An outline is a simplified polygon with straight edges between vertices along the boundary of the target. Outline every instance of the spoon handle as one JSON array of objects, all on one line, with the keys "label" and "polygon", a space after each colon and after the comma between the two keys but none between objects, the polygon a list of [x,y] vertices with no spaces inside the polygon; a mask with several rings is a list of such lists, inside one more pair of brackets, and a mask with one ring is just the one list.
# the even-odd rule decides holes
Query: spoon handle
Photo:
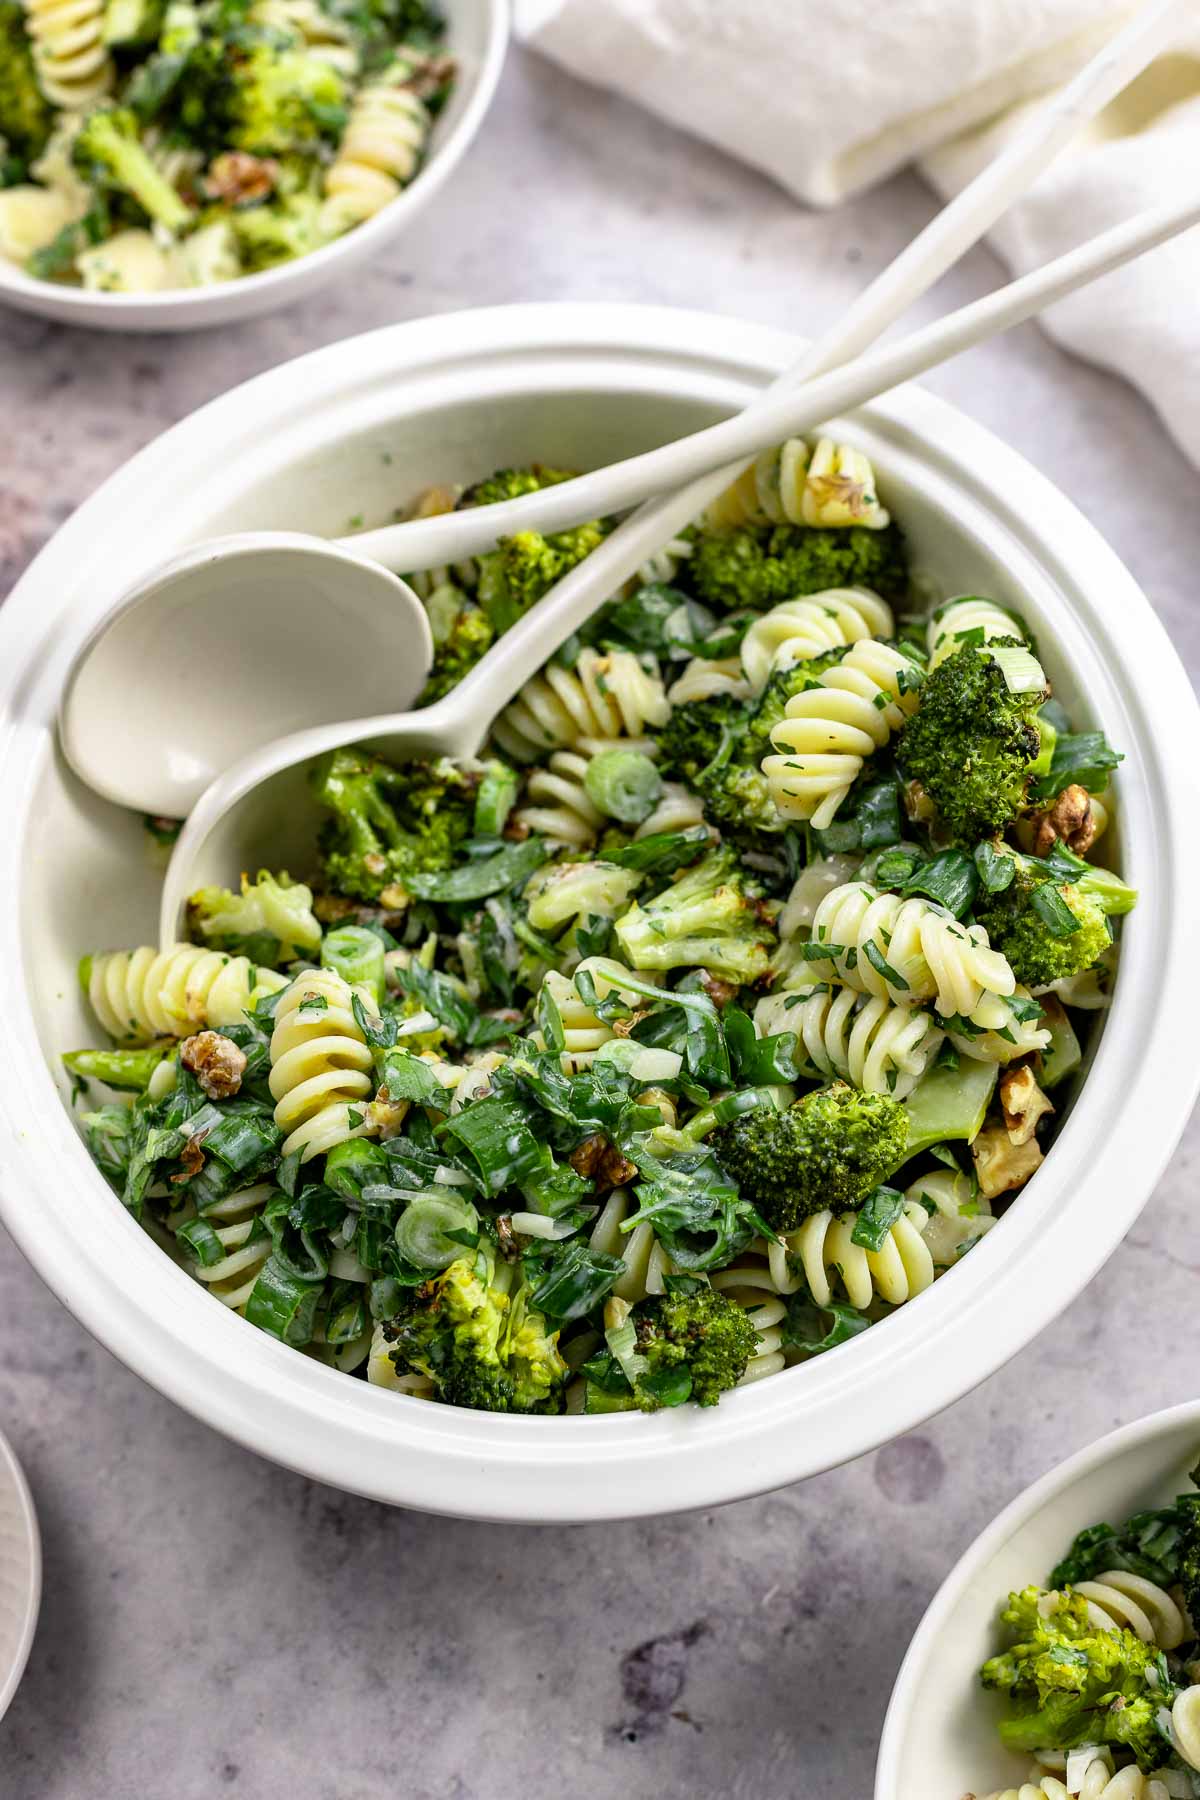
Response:
[{"label": "spoon handle", "polygon": [[[859,295],[835,326],[785,371],[747,411],[756,416],[766,402],[855,357],[873,343],[977,241],[1075,135],[1082,123],[1096,115],[1164,46],[1190,0],[1150,0],[1059,93],[1041,107],[1008,147],[979,173]],[[730,429],[741,421],[731,421],[655,451],[515,500],[375,529],[340,541],[344,546],[401,573],[454,562],[493,548],[498,539],[523,529],[560,530],[662,494],[686,480],[696,482],[685,511],[663,502],[661,543],[706,508],[741,471],[730,462],[779,441],[765,428],[748,436]]]},{"label": "spoon handle", "polygon": [[[712,467],[706,440],[718,435],[722,448],[732,445],[738,460],[712,476],[641,510],[570,572],[500,640],[455,689],[451,700],[462,727],[491,719],[608,595],[614,594],[661,542],[696,516],[697,495],[718,492],[737,474],[746,453],[811,429],[820,422],[854,408],[992,336],[1025,321],[1044,308],[1200,222],[1200,194],[1148,210],[1035,271],[886,348],[766,401],[723,425],[672,447],[686,458],[687,473],[705,473]],[[620,466],[632,469],[654,455]]]}]

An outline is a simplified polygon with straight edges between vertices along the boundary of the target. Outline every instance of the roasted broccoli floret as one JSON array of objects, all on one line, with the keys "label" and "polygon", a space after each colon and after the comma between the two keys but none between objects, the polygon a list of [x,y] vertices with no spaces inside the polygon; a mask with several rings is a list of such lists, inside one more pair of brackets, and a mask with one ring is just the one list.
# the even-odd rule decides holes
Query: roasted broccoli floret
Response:
[{"label": "roasted broccoli floret", "polygon": [[635,969],[664,971],[684,967],[702,967],[725,980],[748,985],[766,974],[775,937],[773,908],[751,889],[732,851],[725,849],[710,853],[644,906],[636,902],[616,921],[615,934],[626,962]]},{"label": "roasted broccoli floret", "polygon": [[329,885],[336,892],[373,900],[386,896],[385,903],[399,907],[407,902],[402,888],[406,876],[450,868],[461,842],[471,833],[477,776],[465,774],[447,760],[392,765],[366,751],[350,748],[327,753],[314,767],[311,778],[314,796],[333,816],[322,829],[320,841],[324,871]]},{"label": "roasted broccoli floret", "polygon": [[487,615],[477,605],[463,605],[454,619],[448,634],[436,645],[432,670],[418,702],[421,706],[431,705],[453,689],[490,648],[496,635],[494,627]]},{"label": "roasted broccoli floret", "polygon": [[1084,1744],[1111,1745],[1128,1749],[1144,1771],[1160,1765],[1169,1748],[1157,1725],[1158,1715],[1170,1706],[1174,1688],[1163,1653],[1125,1629],[1099,1629],[1090,1621],[1086,1599],[1069,1589],[1058,1595],[1031,1588],[1012,1594],[1001,1616],[1015,1638],[1012,1647],[985,1663],[980,1673],[983,1686],[1009,1694],[1021,1710],[1000,1722],[999,1735],[1009,1750],[1031,1753],[1042,1748],[1065,1750]]},{"label": "roasted broccoli floret", "polygon": [[191,935],[214,948],[250,956],[253,961],[274,967],[317,952],[321,942],[321,928],[312,910],[313,894],[307,886],[292,881],[285,871],[276,876],[263,869],[253,883],[243,873],[240,894],[214,886],[193,892],[188,903],[188,927]]},{"label": "roasted broccoli floret", "polygon": [[41,93],[35,75],[29,38],[25,26],[25,9],[19,0],[0,0],[0,140],[5,140],[14,156],[27,161],[38,154],[48,138],[52,119],[52,109]]},{"label": "roasted broccoli floret", "polygon": [[659,766],[665,776],[681,780],[694,787],[701,772],[717,761],[726,762],[734,755],[752,712],[747,703],[726,694],[679,704],[673,708],[666,724],[657,735]]},{"label": "roasted broccoli floret", "polygon": [[479,558],[478,600],[497,635],[507,630],[561,578],[595,549],[611,529],[606,521],[592,521],[569,530],[545,536],[537,531],[523,531],[501,541],[496,550]]},{"label": "roasted broccoli floret", "polygon": [[231,207],[228,215],[244,270],[253,272],[302,256],[319,247],[325,239],[320,220],[321,208],[319,197],[313,192],[302,190],[264,204]]},{"label": "roasted broccoli floret", "polygon": [[967,848],[1004,830],[1025,806],[1029,778],[1041,744],[1037,714],[1046,697],[1043,687],[1017,692],[1010,690],[1004,669],[990,652],[1004,645],[1017,646],[1020,640],[996,639],[984,647],[966,644],[939,664],[923,683],[919,705],[894,741],[895,755],[908,779],[918,782],[936,811],[939,835],[946,841]]},{"label": "roasted broccoli floret", "polygon": [[673,1277],[667,1295],[642,1301],[632,1313],[638,1355],[646,1360],[644,1369],[637,1375],[633,1390],[637,1405],[642,1411],[653,1411],[691,1399],[703,1407],[717,1404],[722,1393],[735,1386],[744,1374],[758,1343],[758,1333],[743,1308],[697,1278]]},{"label": "roasted broccoli floret", "polygon": [[574,478],[576,471],[555,469],[535,463],[527,467],[500,470],[467,488],[462,495],[458,505],[463,507],[487,505],[521,497]]},{"label": "roasted broccoli floret", "polygon": [[104,105],[91,111],[84,119],[73,142],[72,157],[75,166],[90,184],[118,192],[133,200],[151,220],[175,232],[186,228],[193,220],[192,210],[158,169],[139,139],[137,119],[131,109]]},{"label": "roasted broccoli floret", "polygon": [[854,1210],[868,1198],[903,1157],[908,1137],[908,1119],[902,1106],[890,1097],[860,1092],[843,1082],[811,1092],[785,1111],[765,1103],[719,1127],[709,1140],[722,1166],[775,1229],[790,1232],[805,1218],[826,1209],[836,1213]]},{"label": "roasted broccoli floret", "polygon": [[745,606],[766,609],[782,601],[834,588],[857,585],[870,588],[887,598],[902,598],[908,587],[908,564],[903,538],[895,524],[878,531],[860,527],[821,529],[786,525],[775,527],[744,526],[726,530],[704,529],[696,536],[694,552],[686,564],[687,576],[700,598],[723,611]]},{"label": "roasted broccoli floret", "polygon": [[544,1315],[530,1306],[523,1283],[512,1294],[497,1287],[495,1261],[484,1249],[458,1259],[436,1277],[413,1291],[407,1312],[383,1326],[397,1368],[419,1370],[433,1380],[438,1398],[447,1403],[486,1411],[555,1413],[561,1411],[567,1368],[558,1350],[558,1332],[550,1330]]},{"label": "roasted broccoli floret", "polygon": [[1108,949],[1112,939],[1105,908],[1079,885],[1054,883],[1038,868],[1036,859],[1016,858],[1016,873],[1010,885],[998,893],[982,894],[975,904],[975,918],[987,929],[992,945],[1005,955],[1019,983],[1037,988],[1077,974],[1092,966]]},{"label": "roasted broccoli floret", "polygon": [[1177,1502],[1180,1526],[1178,1581],[1182,1590],[1187,1611],[1194,1624],[1200,1617],[1200,1495],[1181,1496]]},{"label": "roasted broccoli floret", "polygon": [[315,148],[331,136],[339,136],[346,119],[348,91],[344,77],[325,58],[301,48],[282,49],[265,40],[245,48],[232,67],[232,91],[229,96],[229,141],[234,147],[263,155],[275,155]]}]

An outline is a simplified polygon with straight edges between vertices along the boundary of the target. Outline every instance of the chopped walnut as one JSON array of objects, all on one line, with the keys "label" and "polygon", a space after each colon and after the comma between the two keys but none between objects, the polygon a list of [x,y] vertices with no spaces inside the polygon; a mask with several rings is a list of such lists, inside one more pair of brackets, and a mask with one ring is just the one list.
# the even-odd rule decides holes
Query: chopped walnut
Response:
[{"label": "chopped walnut", "polygon": [[637,1173],[636,1165],[628,1159],[612,1144],[606,1146],[597,1174],[597,1185],[601,1190],[619,1187],[631,1180]]},{"label": "chopped walnut", "polygon": [[700,976],[702,986],[718,1010],[723,1009],[738,993],[738,986],[714,975],[703,969]]},{"label": "chopped walnut", "polygon": [[1002,1126],[989,1126],[979,1133],[971,1148],[982,1197],[990,1200],[1003,1193],[1018,1189],[1024,1185],[1043,1161],[1043,1153],[1035,1138],[1019,1145],[1013,1143],[1006,1128]]},{"label": "chopped walnut", "polygon": [[408,907],[411,898],[406,889],[400,883],[393,883],[384,888],[381,892],[379,897],[382,906],[392,912],[401,913]]},{"label": "chopped walnut", "polygon": [[181,1184],[198,1175],[204,1166],[205,1158],[201,1147],[206,1133],[201,1131],[186,1143],[181,1153],[180,1159],[183,1166],[182,1172],[171,1177],[172,1184]]},{"label": "chopped walnut", "polygon": [[420,59],[404,86],[424,101],[432,98],[454,77],[456,66],[452,58],[429,55]]},{"label": "chopped walnut", "polygon": [[333,894],[325,894],[317,897],[314,903],[314,911],[319,921],[324,924],[338,924],[355,914],[359,909],[353,900]]},{"label": "chopped walnut", "polygon": [[410,1108],[410,1102],[406,1100],[392,1101],[387,1089],[384,1085],[366,1109],[366,1123],[372,1135],[377,1135],[384,1140],[394,1138],[399,1135]]},{"label": "chopped walnut", "polygon": [[583,1140],[569,1155],[568,1160],[575,1172],[585,1179],[592,1179],[596,1173],[608,1141],[602,1136],[597,1134]]},{"label": "chopped walnut", "polygon": [[266,200],[277,186],[280,174],[280,165],[271,158],[261,158],[245,151],[229,151],[218,155],[209,166],[203,179],[202,186],[206,197],[236,206],[245,205]]},{"label": "chopped walnut", "polygon": [[204,1030],[186,1039],[181,1046],[180,1057],[183,1066],[194,1073],[202,1090],[212,1100],[227,1099],[238,1093],[247,1062],[246,1054],[231,1040],[212,1030]]},{"label": "chopped walnut", "polygon": [[1054,1112],[1054,1107],[1038,1084],[1032,1067],[1027,1063],[1008,1067],[1002,1072],[999,1082],[999,1095],[1009,1139],[1014,1146],[1025,1146],[1033,1138],[1041,1118]]},{"label": "chopped walnut", "polygon": [[497,1240],[499,1249],[506,1261],[514,1261],[519,1254],[519,1250],[510,1215],[500,1215],[496,1221]]},{"label": "chopped walnut", "polygon": [[936,818],[936,809],[919,781],[911,780],[905,784],[903,791],[903,800],[906,813],[911,822],[928,823]]},{"label": "chopped walnut", "polygon": [[582,1142],[567,1158],[571,1166],[583,1179],[592,1181],[596,1190],[601,1191],[621,1186],[636,1174],[636,1166],[631,1162],[601,1134],[595,1134]]},{"label": "chopped walnut", "polygon": [[1072,783],[1061,792],[1050,807],[1033,815],[1032,823],[1034,828],[1033,849],[1037,856],[1047,856],[1056,843],[1061,841],[1077,855],[1085,855],[1095,841],[1097,830],[1089,792],[1080,785]]},{"label": "chopped walnut", "polygon": [[502,834],[505,840],[516,843],[522,842],[528,839],[531,834],[531,828],[526,821],[514,815],[510,815]]}]

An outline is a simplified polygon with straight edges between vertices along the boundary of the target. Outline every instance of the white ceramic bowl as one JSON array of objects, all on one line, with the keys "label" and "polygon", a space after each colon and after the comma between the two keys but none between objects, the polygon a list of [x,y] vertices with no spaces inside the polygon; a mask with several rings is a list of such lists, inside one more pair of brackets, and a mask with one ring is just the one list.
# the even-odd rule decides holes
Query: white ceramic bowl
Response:
[{"label": "white ceramic bowl", "polygon": [[39,1610],[42,1573],[40,1539],[32,1497],[20,1464],[7,1440],[0,1433],[0,1721],[4,1716],[21,1680],[33,1642]]},{"label": "white ceramic bowl", "polygon": [[355,513],[379,521],[422,486],[540,457],[558,465],[594,465],[726,415],[797,354],[796,340],[753,325],[663,308],[536,305],[452,315],[392,328],[317,352],[221,397],[142,452],[61,528],[0,611],[0,892],[16,900],[0,910],[0,1207],[15,1237],[71,1311],[139,1373],[208,1422],[267,1455],[337,1486],[432,1510],[503,1519],[590,1519],[654,1513],[739,1498],[823,1470],[905,1431],[982,1380],[1064,1308],[1111,1251],[1143,1205],[1184,1123],[1194,1090],[1194,999],[1176,973],[1193,955],[1191,901],[1200,879],[1195,827],[1200,718],[1188,682],[1146,600],[1090,524],[1025,461],[945,405],[909,388],[854,422],[925,570],[944,592],[982,591],[1019,605],[1038,632],[1058,692],[1079,721],[1096,720],[1124,750],[1118,819],[1126,871],[1144,893],[1125,930],[1122,979],[1088,1079],[1047,1163],[1001,1223],[947,1279],[847,1346],[727,1398],[718,1409],[588,1418],[514,1418],[443,1408],[346,1379],[232,1317],[168,1260],[113,1199],[77,1137],[50,1064],[60,1051],[96,1040],[73,971],[82,950],[146,940],[155,928],[157,886],[140,823],[82,790],[56,756],[52,722],[68,661],[96,618],[149,564],[203,535],[265,526],[337,533]]},{"label": "white ceramic bowl", "polygon": [[447,104],[434,124],[426,164],[412,184],[373,218],[309,255],[265,271],[209,287],[173,290],[149,295],[95,293],[36,279],[0,256],[0,301],[20,310],[70,324],[103,330],[174,332],[206,328],[251,318],[293,303],[381,253],[434,198],[461,159],[481,126],[499,81],[510,31],[510,0],[440,0],[448,27],[446,45],[458,64],[458,77]]},{"label": "white ceramic bowl", "polygon": [[1167,1505],[1177,1494],[1194,1491],[1188,1477],[1200,1451],[1200,1403],[1188,1403],[1144,1418],[1102,1438],[1023,1491],[979,1537],[954,1567],[929,1606],[901,1667],[885,1721],[877,1766],[875,1800],[957,1800],[966,1793],[986,1794],[1021,1782],[1031,1759],[1011,1757],[999,1744],[994,1726],[1004,1712],[1000,1698],[986,1694],[975,1679],[980,1665],[999,1648],[997,1621],[1000,1604],[1010,1591],[1043,1582],[1081,1529],[1102,1520],[1117,1525],[1139,1510]]}]

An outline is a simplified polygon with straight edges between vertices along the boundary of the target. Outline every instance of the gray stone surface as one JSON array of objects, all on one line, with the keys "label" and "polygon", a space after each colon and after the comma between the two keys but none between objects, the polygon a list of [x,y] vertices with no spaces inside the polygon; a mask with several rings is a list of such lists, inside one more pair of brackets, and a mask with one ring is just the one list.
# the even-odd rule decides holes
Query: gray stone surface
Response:
[{"label": "gray stone surface", "polygon": [[[30,1474],[45,1534],[46,1596],[29,1672],[0,1734],[0,1793],[10,1800],[195,1800],[221,1794],[313,1800],[516,1800],[516,1796],[866,1796],[891,1680],[922,1609],[953,1559],[991,1516],[1033,1477],[1113,1425],[1196,1394],[1177,1324],[1195,1310],[1195,1129],[1128,1240],[1065,1315],[1003,1372],[919,1432],[818,1481],[706,1515],[586,1528],[503,1529],[402,1514],[313,1485],[228,1444],[151,1392],[81,1331],[0,1236],[0,1416]],[[527,298],[619,298],[683,304],[817,329],[927,218],[932,201],[916,179],[902,179],[834,216],[807,215],[763,181],[623,106],[517,55],[475,153],[421,225],[366,276],[258,325],[175,339],[116,339],[0,315],[0,594],[59,522],[136,448],[205,399],[284,358],[351,333],[424,313]],[[1104,530],[1150,593],[1194,670],[1200,665],[1198,484],[1141,401],[1119,383],[1065,358],[1031,328],[940,373],[931,383],[1038,462]],[[979,252],[945,283],[939,306],[984,292],[999,269]]]}]

